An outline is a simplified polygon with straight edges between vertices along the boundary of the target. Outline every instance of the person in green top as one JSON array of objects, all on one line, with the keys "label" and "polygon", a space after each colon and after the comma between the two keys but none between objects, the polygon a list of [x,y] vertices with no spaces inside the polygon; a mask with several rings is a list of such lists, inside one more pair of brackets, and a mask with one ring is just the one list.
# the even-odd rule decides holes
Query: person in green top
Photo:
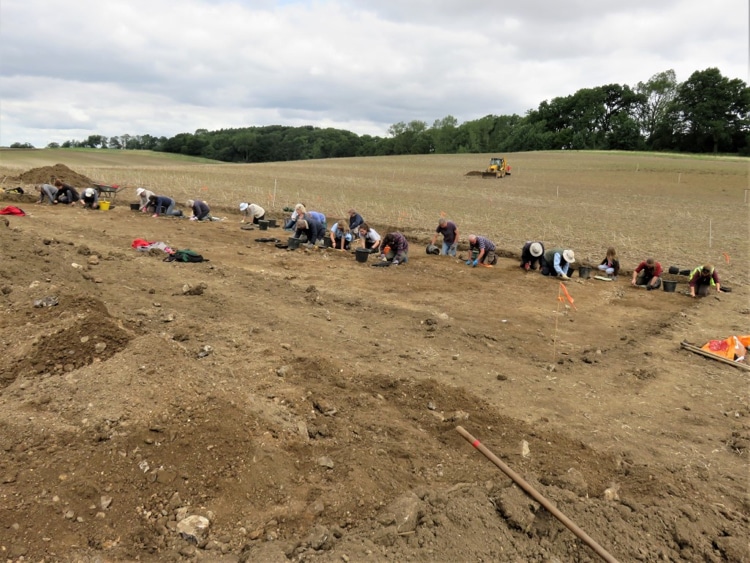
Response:
[{"label": "person in green top", "polygon": [[568,275],[570,264],[575,263],[575,255],[573,249],[554,248],[546,250],[542,256],[541,267],[541,273],[546,276],[555,275],[560,278],[566,280],[570,279]]},{"label": "person in green top", "polygon": [[705,264],[704,266],[695,268],[691,273],[689,283],[690,297],[703,296],[707,296],[711,287],[715,288],[717,292],[721,292],[721,286],[720,279],[712,264]]}]

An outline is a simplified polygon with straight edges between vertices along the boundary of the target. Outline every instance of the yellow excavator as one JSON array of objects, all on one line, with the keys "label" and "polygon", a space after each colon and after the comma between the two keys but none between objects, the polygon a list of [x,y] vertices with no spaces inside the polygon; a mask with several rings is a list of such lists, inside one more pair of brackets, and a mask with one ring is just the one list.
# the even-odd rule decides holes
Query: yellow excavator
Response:
[{"label": "yellow excavator", "polygon": [[486,170],[482,172],[482,178],[502,178],[506,175],[510,175],[511,168],[503,157],[492,157]]}]

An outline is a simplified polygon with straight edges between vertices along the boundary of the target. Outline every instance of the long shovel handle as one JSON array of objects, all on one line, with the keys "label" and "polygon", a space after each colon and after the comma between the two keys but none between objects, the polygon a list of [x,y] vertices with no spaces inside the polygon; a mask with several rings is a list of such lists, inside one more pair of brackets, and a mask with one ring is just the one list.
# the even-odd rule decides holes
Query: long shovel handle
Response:
[{"label": "long shovel handle", "polygon": [[590,547],[605,561],[609,563],[619,563],[618,560],[609,553],[558,509],[519,475],[508,466],[462,427],[457,425],[456,431],[460,434],[470,443],[526,492],[530,496],[540,504],[580,539]]}]

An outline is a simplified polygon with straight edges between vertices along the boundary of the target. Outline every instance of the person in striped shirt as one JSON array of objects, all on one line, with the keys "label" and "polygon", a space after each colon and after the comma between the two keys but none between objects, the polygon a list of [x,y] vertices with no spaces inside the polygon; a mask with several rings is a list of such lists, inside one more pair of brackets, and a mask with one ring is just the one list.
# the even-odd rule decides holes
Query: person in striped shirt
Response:
[{"label": "person in striped shirt", "polygon": [[496,248],[494,243],[485,237],[472,234],[468,238],[470,246],[471,257],[465,264],[474,267],[480,264],[486,267],[494,266],[497,262],[497,257],[495,253]]}]

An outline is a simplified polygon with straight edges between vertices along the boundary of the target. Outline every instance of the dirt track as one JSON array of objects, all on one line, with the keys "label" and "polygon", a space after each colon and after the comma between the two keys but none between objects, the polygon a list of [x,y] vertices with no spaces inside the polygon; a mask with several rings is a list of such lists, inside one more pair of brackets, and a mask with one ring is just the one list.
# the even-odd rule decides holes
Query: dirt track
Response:
[{"label": "dirt track", "polygon": [[[241,231],[236,221],[206,224],[144,216],[121,205],[106,213],[24,204],[31,215],[1,226],[0,299],[3,305],[0,374],[0,545],[3,559],[41,561],[597,561],[598,557],[498,471],[453,430],[460,423],[524,477],[620,561],[748,561],[748,374],[679,350],[680,340],[702,341],[748,327],[748,288],[695,301],[679,293],[647,292],[629,287],[626,274],[614,283],[575,279],[568,283],[577,311],[558,303],[558,282],[519,269],[515,260],[504,257],[494,269],[471,269],[458,260],[424,255],[422,241],[413,239],[410,262],[404,267],[381,269],[358,263],[351,254],[314,250],[285,251],[254,240],[260,236],[287,236],[281,231]],[[139,253],[129,247],[137,237],[200,250],[211,262],[199,264],[164,263],[160,253]],[[197,544],[180,537],[178,522],[191,514],[208,518],[210,530]],[[34,308],[34,299],[56,295],[60,305]]]}]

